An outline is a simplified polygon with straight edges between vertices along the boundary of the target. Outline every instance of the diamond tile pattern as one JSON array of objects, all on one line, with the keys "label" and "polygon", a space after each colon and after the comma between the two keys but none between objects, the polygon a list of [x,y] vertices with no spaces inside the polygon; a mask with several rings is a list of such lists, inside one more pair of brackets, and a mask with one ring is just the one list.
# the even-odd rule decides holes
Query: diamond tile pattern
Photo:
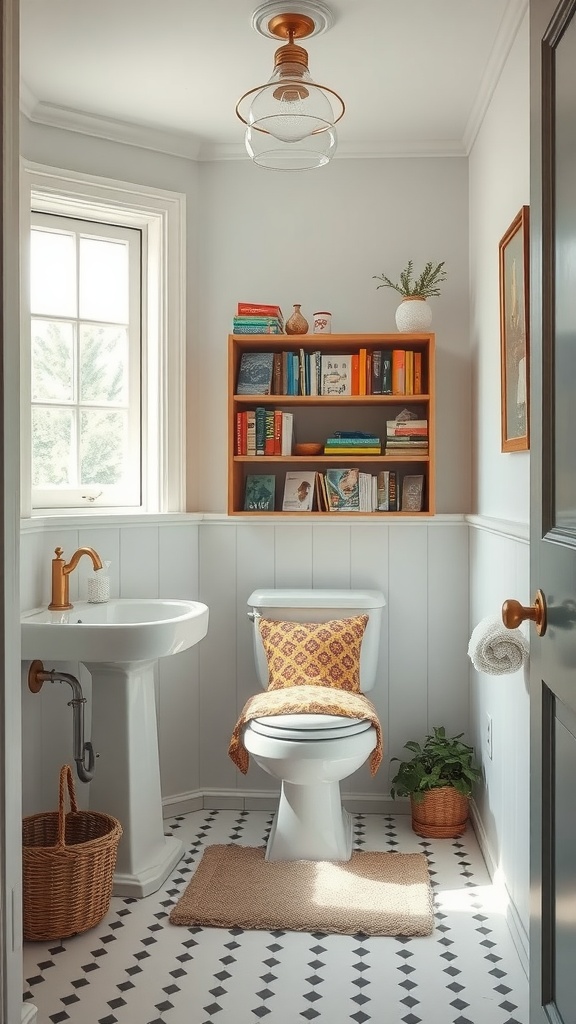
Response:
[{"label": "diamond tile pattern", "polygon": [[199,811],[167,820],[165,832],[182,837],[187,852],[161,890],[143,900],[113,898],[109,914],[99,926],[80,936],[57,943],[26,943],[24,950],[24,999],[36,1004],[42,1024],[228,1024],[268,1021],[279,1024],[331,1021],[335,1024],[393,1021],[418,1024],[528,1024],[528,986],[502,912],[495,912],[495,895],[472,829],[458,840],[421,840],[411,831],[409,815],[354,815],[354,848],[424,853],[427,857],[435,900],[435,932],[427,938],[355,936],[178,927],[168,924],[168,913],[187,885],[206,845],[231,842],[257,846],[265,842],[273,819],[268,811]]}]

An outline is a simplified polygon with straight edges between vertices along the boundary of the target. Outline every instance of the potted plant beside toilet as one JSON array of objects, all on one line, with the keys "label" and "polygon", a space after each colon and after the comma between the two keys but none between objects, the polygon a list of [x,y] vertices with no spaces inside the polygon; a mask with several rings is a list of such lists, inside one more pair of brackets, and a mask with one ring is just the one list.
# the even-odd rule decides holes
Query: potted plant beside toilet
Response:
[{"label": "potted plant beside toilet", "polygon": [[444,727],[434,727],[433,732],[427,736],[423,744],[413,740],[407,742],[404,747],[412,753],[410,760],[392,759],[399,762],[398,771],[392,780],[391,796],[410,796],[413,828],[414,833],[426,838],[456,838],[465,832],[469,814],[469,802],[474,782],[481,778],[481,772],[474,763],[474,748],[462,742],[462,733],[448,738]]}]

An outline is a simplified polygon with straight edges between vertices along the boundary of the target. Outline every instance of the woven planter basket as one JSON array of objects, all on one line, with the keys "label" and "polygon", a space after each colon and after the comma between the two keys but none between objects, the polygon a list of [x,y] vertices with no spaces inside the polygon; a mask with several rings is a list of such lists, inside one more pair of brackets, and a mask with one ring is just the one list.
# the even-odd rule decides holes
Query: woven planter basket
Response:
[{"label": "woven planter basket", "polygon": [[[78,811],[72,771],[69,765],[64,765],[60,771],[58,811],[33,815],[23,819],[23,932],[25,940],[48,940],[65,938],[92,928],[101,921],[109,910],[118,843],[123,831],[117,819],[101,812]],[[67,787],[71,811],[65,812],[65,791]]]},{"label": "woven planter basket", "polygon": [[461,836],[465,832],[468,818],[469,806],[468,798],[460,794],[452,787],[447,786],[427,791],[424,795],[422,800],[416,801],[411,796],[412,822],[412,830],[421,837],[430,838],[455,838]]}]

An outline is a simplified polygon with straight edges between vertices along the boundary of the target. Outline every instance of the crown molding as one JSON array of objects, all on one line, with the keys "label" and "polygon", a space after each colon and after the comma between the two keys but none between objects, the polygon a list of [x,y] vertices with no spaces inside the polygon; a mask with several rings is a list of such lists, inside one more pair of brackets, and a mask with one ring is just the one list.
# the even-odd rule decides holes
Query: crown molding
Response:
[{"label": "crown molding", "polygon": [[37,101],[29,88],[22,82],[20,110],[31,122],[141,148],[191,160],[198,160],[202,144],[199,138],[191,134],[169,131],[89,114],[72,108]]},{"label": "crown molding", "polygon": [[[334,159],[386,159],[422,157],[466,157],[464,143],[457,140],[443,141],[433,141],[417,142],[407,144],[381,143],[339,143]],[[236,144],[205,144],[201,146],[198,157],[199,161],[229,161],[250,159],[242,142]]]},{"label": "crown molding", "polygon": [[489,106],[498,83],[507,59],[529,5],[529,0],[509,0],[500,25],[481,83],[477,96],[470,113],[464,133],[463,142],[465,153],[469,155]]}]

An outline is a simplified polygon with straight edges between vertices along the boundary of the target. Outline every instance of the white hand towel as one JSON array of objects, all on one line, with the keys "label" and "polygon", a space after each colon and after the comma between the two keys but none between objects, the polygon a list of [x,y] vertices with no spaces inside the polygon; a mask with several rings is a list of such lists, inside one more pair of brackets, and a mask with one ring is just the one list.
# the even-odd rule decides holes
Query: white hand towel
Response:
[{"label": "white hand towel", "polygon": [[512,673],[520,669],[529,656],[529,645],[527,639],[518,628],[509,629],[497,618],[487,617],[480,621],[473,631],[469,643],[468,654],[477,671],[494,675]]}]

